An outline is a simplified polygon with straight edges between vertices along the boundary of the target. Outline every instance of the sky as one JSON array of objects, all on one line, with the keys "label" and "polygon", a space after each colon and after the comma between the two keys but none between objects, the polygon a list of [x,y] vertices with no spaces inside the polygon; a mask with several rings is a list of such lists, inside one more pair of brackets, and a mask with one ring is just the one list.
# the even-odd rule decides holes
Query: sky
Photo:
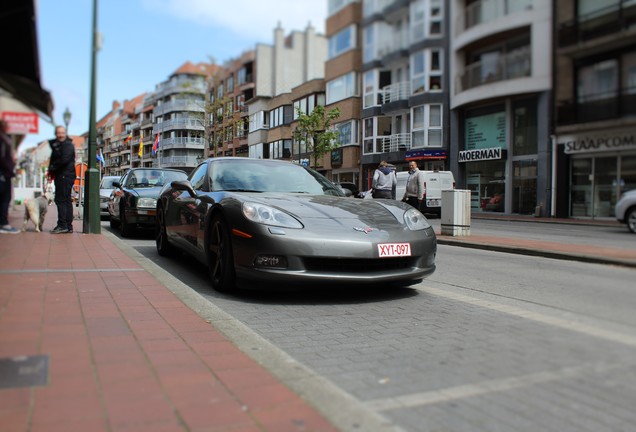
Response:
[{"label": "sky", "polygon": [[[97,27],[102,39],[96,62],[96,121],[111,111],[113,101],[122,101],[153,90],[157,84],[164,81],[187,60],[195,63],[213,60],[220,64],[254,48],[257,43],[273,44],[273,31],[279,22],[286,35],[295,30],[303,31],[310,23],[318,33],[324,34],[328,0],[184,0],[100,0],[97,9]],[[42,87],[51,93],[54,103],[53,122],[64,126],[63,114],[67,107],[72,114],[69,126],[69,135],[81,135],[89,130],[91,75],[93,0],[36,0],[37,33]],[[20,146],[18,152],[54,137],[54,126],[41,118],[39,122],[39,134],[28,134]]]}]

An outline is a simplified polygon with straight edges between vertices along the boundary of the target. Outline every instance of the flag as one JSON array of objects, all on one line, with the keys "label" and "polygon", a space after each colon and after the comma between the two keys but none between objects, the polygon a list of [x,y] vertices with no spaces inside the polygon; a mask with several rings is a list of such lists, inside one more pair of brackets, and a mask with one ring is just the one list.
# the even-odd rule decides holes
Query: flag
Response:
[{"label": "flag", "polygon": [[155,140],[152,147],[152,155],[154,156],[156,154],[159,147],[160,139],[159,140],[159,135],[157,132]]},{"label": "flag", "polygon": [[141,159],[143,156],[143,140],[144,139],[140,138],[139,147],[138,155]]},{"label": "flag", "polygon": [[105,166],[105,160],[103,154],[102,149],[100,149],[99,153],[96,153],[96,158],[98,163],[99,163],[103,166]]},{"label": "flag", "polygon": [[131,139],[132,141],[132,130],[126,138],[125,137],[124,143],[128,143]]}]

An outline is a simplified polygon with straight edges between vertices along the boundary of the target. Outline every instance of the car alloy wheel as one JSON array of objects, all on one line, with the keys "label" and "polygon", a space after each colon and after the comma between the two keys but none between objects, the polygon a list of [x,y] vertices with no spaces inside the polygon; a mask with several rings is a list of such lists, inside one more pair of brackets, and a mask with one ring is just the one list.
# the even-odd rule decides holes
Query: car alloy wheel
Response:
[{"label": "car alloy wheel", "polygon": [[162,206],[157,206],[157,221],[155,233],[155,237],[157,250],[160,256],[167,257],[174,253],[174,249],[168,240],[166,229],[165,215],[164,215]]},{"label": "car alloy wheel", "polygon": [[636,207],[629,209],[628,211],[626,219],[628,228],[632,233],[636,233]]},{"label": "car alloy wheel", "polygon": [[235,275],[231,242],[229,230],[222,216],[217,213],[212,219],[208,228],[207,256],[208,260],[208,267],[211,281],[213,288],[221,292],[227,292],[234,289],[235,281]]}]

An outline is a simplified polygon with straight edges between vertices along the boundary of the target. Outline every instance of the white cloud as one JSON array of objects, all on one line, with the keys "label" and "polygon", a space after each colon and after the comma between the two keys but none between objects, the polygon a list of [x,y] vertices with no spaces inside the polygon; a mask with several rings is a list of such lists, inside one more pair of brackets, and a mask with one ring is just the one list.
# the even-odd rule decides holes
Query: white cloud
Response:
[{"label": "white cloud", "polygon": [[[286,34],[293,30],[304,30],[309,23],[320,33],[324,33],[325,22],[327,13],[327,0],[277,0],[273,1],[253,0],[143,0],[144,6],[152,9],[155,13],[161,12],[203,25],[221,28],[247,39],[252,39],[256,42],[271,43],[273,39],[273,30],[280,23]],[[232,35],[218,35],[222,39]]]}]

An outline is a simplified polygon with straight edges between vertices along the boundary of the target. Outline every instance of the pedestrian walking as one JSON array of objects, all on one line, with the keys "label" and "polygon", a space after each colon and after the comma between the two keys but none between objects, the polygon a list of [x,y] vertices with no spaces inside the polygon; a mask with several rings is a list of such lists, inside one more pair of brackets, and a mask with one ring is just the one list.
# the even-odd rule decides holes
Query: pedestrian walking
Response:
[{"label": "pedestrian walking", "polygon": [[419,210],[424,193],[424,179],[415,161],[409,161],[409,176],[407,179],[404,195],[401,200],[407,203]]},{"label": "pedestrian walking", "polygon": [[373,198],[378,199],[395,199],[395,190],[397,185],[397,181],[394,169],[391,168],[387,162],[383,160],[380,162],[379,167],[375,170],[372,181]]},{"label": "pedestrian walking", "polygon": [[5,234],[16,234],[20,232],[9,224],[8,216],[12,195],[12,179],[15,175],[15,168],[16,162],[13,151],[12,145],[12,141],[8,134],[8,125],[5,120],[0,120],[0,233]]},{"label": "pedestrian walking", "polygon": [[73,143],[67,136],[66,129],[62,126],[57,126],[55,130],[56,138],[49,141],[52,151],[47,175],[53,179],[55,187],[55,201],[58,213],[58,219],[56,227],[49,232],[54,234],[69,233],[73,233],[73,225],[72,227],[73,218],[72,193],[76,175],[75,168],[75,149]]}]

